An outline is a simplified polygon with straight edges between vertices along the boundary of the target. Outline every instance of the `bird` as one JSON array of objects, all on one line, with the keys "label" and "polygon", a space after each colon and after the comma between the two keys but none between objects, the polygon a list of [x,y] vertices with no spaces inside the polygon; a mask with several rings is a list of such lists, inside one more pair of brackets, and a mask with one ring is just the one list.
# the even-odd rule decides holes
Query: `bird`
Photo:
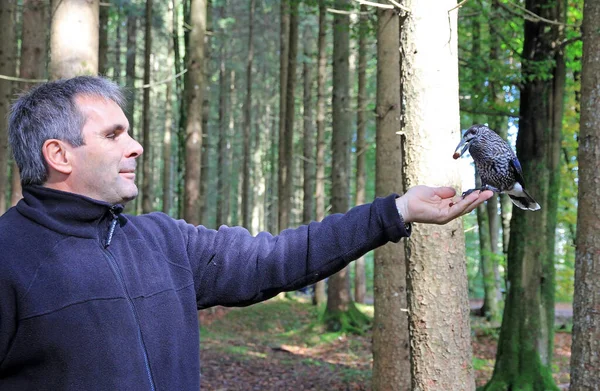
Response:
[{"label": "bird", "polygon": [[472,157],[482,182],[481,188],[468,190],[463,193],[463,197],[476,190],[491,190],[497,193],[504,193],[509,196],[514,205],[524,210],[535,211],[542,208],[525,189],[521,165],[517,157],[508,143],[490,128],[484,125],[477,124],[470,127],[464,134],[453,155],[453,159],[459,159],[468,149]]}]

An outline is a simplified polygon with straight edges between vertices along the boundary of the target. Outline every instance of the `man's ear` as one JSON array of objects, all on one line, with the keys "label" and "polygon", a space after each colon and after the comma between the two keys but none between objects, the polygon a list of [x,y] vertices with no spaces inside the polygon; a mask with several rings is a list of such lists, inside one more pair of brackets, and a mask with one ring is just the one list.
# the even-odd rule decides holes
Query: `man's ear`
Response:
[{"label": "man's ear", "polygon": [[44,142],[42,149],[43,155],[49,167],[50,168],[60,173],[67,175],[71,173],[72,169],[70,158],[72,156],[64,142],[56,139],[49,139]]}]

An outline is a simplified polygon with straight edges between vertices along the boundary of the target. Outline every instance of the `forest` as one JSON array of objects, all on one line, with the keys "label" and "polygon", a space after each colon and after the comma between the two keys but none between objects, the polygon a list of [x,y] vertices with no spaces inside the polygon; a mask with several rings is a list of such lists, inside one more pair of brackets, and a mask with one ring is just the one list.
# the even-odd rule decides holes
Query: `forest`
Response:
[{"label": "forest", "polygon": [[[252,234],[295,227],[417,185],[452,186],[459,193],[482,184],[469,153],[454,161],[454,149],[472,124],[485,124],[510,144],[520,161],[528,191],[542,207],[537,212],[514,208],[507,194],[497,194],[473,212],[445,225],[414,224],[411,238],[383,246],[306,291],[288,294],[243,310],[218,308],[200,311],[199,318],[207,320],[201,335],[203,389],[221,389],[476,390],[600,390],[600,179],[600,0],[585,0],[159,0],[1,0],[0,13],[0,215],[22,199],[19,171],[9,149],[6,118],[16,97],[38,83],[81,75],[101,75],[123,86],[127,99],[125,110],[133,136],[144,146],[135,177],[140,195],[125,207],[130,215],[160,211],[193,224],[217,229],[220,225],[245,226]],[[338,345],[351,351],[352,343],[366,345],[345,361],[324,352]],[[275,354],[301,357],[296,365],[269,367]],[[563,366],[555,363],[558,339],[568,339]],[[480,335],[488,342],[491,357],[483,361],[478,355]],[[335,376],[335,383],[318,383],[319,376]],[[314,346],[320,349],[315,356],[302,356]],[[323,373],[340,365],[346,370]]]}]

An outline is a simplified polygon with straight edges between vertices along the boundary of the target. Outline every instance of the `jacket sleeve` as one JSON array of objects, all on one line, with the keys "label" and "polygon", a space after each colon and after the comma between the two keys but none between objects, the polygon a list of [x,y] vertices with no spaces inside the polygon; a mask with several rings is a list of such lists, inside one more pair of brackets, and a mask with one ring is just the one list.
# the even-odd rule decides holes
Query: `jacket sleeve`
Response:
[{"label": "jacket sleeve", "polygon": [[187,250],[194,277],[198,308],[205,308],[216,305],[233,306],[244,306],[268,299],[283,291],[295,290],[330,276],[367,252],[390,241],[395,242],[411,234],[398,214],[394,200],[398,195],[391,195],[384,198],[378,198],[372,203],[355,207],[346,213],[329,215],[321,222],[315,222],[293,229],[286,229],[276,236],[263,232],[254,237],[244,228],[223,226],[216,230],[187,225],[184,234],[187,238]]}]

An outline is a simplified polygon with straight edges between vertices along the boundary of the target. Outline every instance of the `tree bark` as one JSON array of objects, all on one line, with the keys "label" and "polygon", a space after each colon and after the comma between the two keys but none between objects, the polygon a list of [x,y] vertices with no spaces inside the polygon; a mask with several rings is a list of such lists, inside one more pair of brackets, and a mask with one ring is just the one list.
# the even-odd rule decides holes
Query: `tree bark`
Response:
[{"label": "tree bark", "polygon": [[[345,213],[349,206],[349,157],[351,137],[351,121],[349,105],[350,101],[349,90],[349,55],[350,49],[349,18],[348,14],[334,14],[333,33],[333,87],[332,110],[332,166],[331,171],[332,185],[331,189],[332,197],[331,213]],[[348,269],[347,267],[329,278],[327,303],[325,315],[325,322],[328,330],[335,331],[346,329],[346,331],[360,331],[369,320],[356,307],[351,299]],[[348,10],[350,6],[350,0],[337,0],[334,7],[339,10]]]},{"label": "tree bark", "polygon": [[110,3],[106,2],[107,4],[100,5],[99,14],[99,39],[98,62],[98,73],[101,75],[107,75],[108,69],[108,32],[109,10]]},{"label": "tree bark", "polygon": [[99,0],[51,0],[51,30],[50,43],[51,47],[50,74],[51,79],[69,78],[79,75],[96,75],[98,71],[99,19]]},{"label": "tree bark", "polygon": [[[11,76],[15,77],[17,51],[15,35],[16,7],[17,0],[3,0],[0,5],[0,26],[2,26],[3,34],[0,44],[0,75]],[[8,140],[7,123],[6,119],[8,115],[12,96],[13,82],[4,79],[0,79],[0,185],[0,216],[7,210],[7,199],[6,195],[8,186],[8,167],[9,155]]]},{"label": "tree bark", "polygon": [[[407,248],[408,300],[411,353],[412,388],[419,390],[475,390],[470,339],[470,326],[464,239],[462,221],[457,219],[443,226],[415,224]],[[406,136],[405,159],[406,187],[423,183],[460,187],[459,176],[447,148],[460,138],[458,81],[457,34],[457,14],[455,1],[449,0],[433,3],[420,0],[411,0],[403,3],[410,11],[402,23],[401,51],[404,55],[402,66],[402,80],[406,119],[402,129]]]},{"label": "tree bark", "polygon": [[[142,187],[141,191],[142,205],[142,213],[149,213],[153,210],[152,201],[153,197],[152,180],[152,164],[153,158],[151,148],[150,109],[150,88],[143,88],[143,96],[142,131],[143,133],[142,142],[144,153],[141,157],[142,161]],[[146,86],[150,84],[151,76],[151,62],[152,40],[152,21],[153,5],[152,0],[147,0],[145,11],[145,28],[144,51],[144,71],[143,82]]]},{"label": "tree bark", "polygon": [[201,159],[202,143],[202,95],[204,91],[204,40],[206,24],[206,0],[191,0],[190,21],[191,29],[189,37],[188,60],[185,86],[186,96],[185,102],[187,115],[185,130],[185,184],[184,207],[184,219],[189,223],[196,225],[200,224],[200,215],[199,211],[200,203]]},{"label": "tree bark", "polygon": [[[547,216],[551,207],[548,203],[550,175],[548,165],[552,142],[552,121],[550,117],[552,108],[553,71],[541,73],[539,69],[547,66],[554,58],[555,32],[548,25],[526,21],[522,59],[523,85],[521,89],[519,131],[517,139],[517,152],[523,171],[523,175],[529,193],[542,203],[542,210],[536,213],[513,208],[508,255],[508,291],[498,345],[496,362],[492,379],[486,386],[486,390],[522,389],[545,390],[558,390],[552,378],[549,364],[553,337],[553,319],[548,319],[548,305],[554,306],[554,281],[544,280],[548,275],[549,260],[553,255],[548,252]],[[528,0],[526,5],[529,10],[547,19],[556,20],[556,2],[548,0]],[[550,285],[552,290],[550,298]]]},{"label": "tree bark", "polygon": [[[173,131],[172,91],[173,83],[172,81],[166,83],[165,124],[163,139],[163,166],[162,201],[162,212],[171,215],[173,195],[174,191],[173,180],[172,148],[173,138]],[[170,76],[173,75],[173,42],[169,39],[167,44],[168,46],[168,54],[167,67]],[[177,11],[173,8],[173,4],[169,2],[167,19],[168,31],[172,34],[175,27],[173,21],[173,13]]]},{"label": "tree bark", "polygon": [[[44,0],[23,0],[23,24],[21,40],[21,51],[19,73],[20,77],[26,79],[44,79],[47,75],[47,70],[46,66],[48,54],[48,32],[47,27],[49,15],[49,10],[48,3]],[[13,163],[12,174],[11,205],[15,205],[22,197],[19,170],[15,163]],[[24,84],[24,89],[30,88],[32,84]]]},{"label": "tree bark", "polygon": [[279,130],[278,171],[278,230],[283,230],[289,226],[290,195],[286,194],[288,177],[289,172],[291,169],[286,166],[287,162],[285,146],[286,120],[288,78],[289,60],[290,14],[290,1],[297,1],[295,0],[281,0],[280,15],[280,78],[279,121]]},{"label": "tree bark", "polygon": [[122,80],[121,59],[122,47],[121,49],[122,41],[122,27],[123,23],[122,19],[123,15],[123,7],[119,5],[117,8],[117,14],[115,18],[116,22],[115,37],[115,42],[114,65],[113,78],[116,83],[121,85]]},{"label": "tree bark", "polygon": [[600,239],[600,204],[598,198],[600,191],[600,182],[598,178],[600,162],[600,59],[597,55],[600,51],[600,2],[585,0],[582,29],[583,35],[583,49],[581,91],[581,110],[578,157],[579,167],[579,181],[576,246],[575,281],[573,305],[573,338],[571,362],[571,391],[597,390],[600,383],[600,357],[598,353],[600,349]]},{"label": "tree bark", "polygon": [[[326,18],[327,13],[326,8],[326,0],[319,0],[319,26],[317,46],[318,55],[317,60],[317,109],[316,118],[317,136],[316,145],[317,149],[316,154],[315,198],[315,216],[317,221],[321,221],[325,216],[325,147],[325,88],[327,71],[326,42],[327,27]],[[324,281],[320,281],[315,284],[313,303],[319,305],[326,302],[326,286]]]},{"label": "tree bark", "polygon": [[250,174],[251,168],[251,158],[250,143],[252,118],[251,114],[252,110],[252,80],[254,53],[253,36],[254,26],[255,0],[250,0],[249,9],[249,22],[248,45],[248,52],[246,66],[246,96],[244,106],[243,143],[243,165],[242,188],[242,226],[250,228],[250,184],[251,178]]},{"label": "tree bark", "polygon": [[304,45],[303,78],[304,85],[303,86],[303,126],[304,130],[303,139],[303,206],[303,215],[302,222],[306,224],[310,223],[314,218],[314,201],[315,171],[314,140],[315,136],[312,105],[312,92],[313,82],[312,63],[310,60],[313,54],[313,37],[311,28],[308,24],[305,26],[303,39]]},{"label": "tree bark", "polygon": [[[411,384],[410,370],[408,325],[406,287],[406,270],[404,242],[387,244],[375,250],[374,291],[375,314],[373,328],[373,371],[372,382],[373,390],[410,390]],[[392,10],[378,10],[377,47],[377,89],[376,190],[376,196],[385,196],[394,192],[402,192],[402,163],[403,159],[402,138],[396,133],[401,127],[401,85],[400,81],[401,69],[399,48],[399,14]],[[361,47],[359,42],[359,59]]]},{"label": "tree bark", "polygon": [[[358,34],[358,82],[357,105],[357,122],[356,145],[356,188],[355,205],[365,204],[366,178],[365,164],[366,158],[366,142],[365,138],[366,128],[366,104],[367,100],[366,95],[367,39],[368,29],[367,6],[361,4],[360,8],[361,14],[359,21]],[[364,256],[355,261],[354,300],[359,303],[365,303],[366,287],[365,260]],[[398,46],[398,40],[396,39],[397,48]]]},{"label": "tree bark", "polygon": [[[225,31],[221,29],[221,45],[219,45],[219,109],[218,116],[219,130],[218,143],[217,188],[217,216],[216,223],[217,227],[228,223],[230,200],[229,190],[230,176],[230,162],[229,158],[231,146],[228,137],[228,93],[229,89],[225,57]],[[219,8],[219,15],[221,19],[225,19],[225,6]]]}]

